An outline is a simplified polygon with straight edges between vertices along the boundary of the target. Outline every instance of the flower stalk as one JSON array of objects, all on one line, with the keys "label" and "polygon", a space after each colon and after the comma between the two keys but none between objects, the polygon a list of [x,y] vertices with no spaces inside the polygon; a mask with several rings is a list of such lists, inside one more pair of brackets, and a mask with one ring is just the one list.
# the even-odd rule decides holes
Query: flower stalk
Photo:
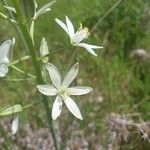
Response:
[{"label": "flower stalk", "polygon": [[[23,35],[29,51],[31,57],[31,61],[32,60],[37,79],[37,83],[40,84],[44,83],[43,79],[42,78],[41,71],[38,59],[37,60],[37,56],[35,50],[35,49],[32,38],[30,35],[30,33],[25,24],[24,23],[24,19],[23,21],[22,15],[18,2],[18,0],[12,0],[13,3],[17,13],[18,25],[22,34]],[[42,101],[44,105],[47,116],[47,119],[51,133],[53,138],[54,144],[55,149],[58,150],[58,148],[56,139],[54,130],[53,125],[52,117],[51,116],[51,112],[49,108],[48,100],[46,96],[42,95]]]}]

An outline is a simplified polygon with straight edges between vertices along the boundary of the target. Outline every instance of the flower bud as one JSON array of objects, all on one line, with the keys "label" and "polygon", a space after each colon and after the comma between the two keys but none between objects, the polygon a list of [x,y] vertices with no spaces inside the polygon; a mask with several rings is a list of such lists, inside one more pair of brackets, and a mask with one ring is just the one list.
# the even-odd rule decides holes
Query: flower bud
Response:
[{"label": "flower bud", "polygon": [[21,112],[23,109],[21,105],[20,104],[16,104],[16,105],[6,108],[1,109],[0,112],[0,116],[6,116],[16,113]]}]

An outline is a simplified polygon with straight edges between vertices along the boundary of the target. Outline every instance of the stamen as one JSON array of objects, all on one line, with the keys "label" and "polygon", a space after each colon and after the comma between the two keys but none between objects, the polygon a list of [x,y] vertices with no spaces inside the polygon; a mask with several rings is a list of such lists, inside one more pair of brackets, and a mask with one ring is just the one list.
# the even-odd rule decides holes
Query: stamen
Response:
[{"label": "stamen", "polygon": [[89,29],[87,27],[83,27],[85,28],[83,29],[86,35],[85,39],[86,37],[87,39],[90,34]]},{"label": "stamen", "polygon": [[67,91],[63,88],[61,88],[58,92],[59,95],[63,98],[67,96],[68,96],[68,95]]}]

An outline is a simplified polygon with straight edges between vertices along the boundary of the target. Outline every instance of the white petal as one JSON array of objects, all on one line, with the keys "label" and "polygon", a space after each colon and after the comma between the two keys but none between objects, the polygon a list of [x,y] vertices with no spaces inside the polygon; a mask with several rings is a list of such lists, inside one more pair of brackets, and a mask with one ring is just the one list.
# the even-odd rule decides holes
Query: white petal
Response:
[{"label": "white petal", "polygon": [[93,51],[95,50],[91,50],[93,49],[89,47],[88,44],[82,43],[78,43],[80,44],[76,44],[76,46],[85,48],[88,52],[95,56],[97,56],[97,54]]},{"label": "white petal", "polygon": [[0,77],[5,77],[8,72],[8,70],[7,65],[3,64],[1,64],[0,67]]},{"label": "white petal", "polygon": [[63,28],[65,32],[69,35],[70,38],[71,36],[69,32],[67,27],[63,22],[56,18],[55,20],[60,26],[61,27]]},{"label": "white petal", "polygon": [[61,96],[57,96],[54,102],[52,109],[52,116],[53,120],[56,120],[59,115],[61,114],[62,108],[62,103],[63,105]]},{"label": "white petal", "polygon": [[90,87],[77,86],[75,87],[67,88],[67,92],[71,95],[83,95],[88,93],[92,91],[93,89]]},{"label": "white petal", "polygon": [[46,68],[48,71],[53,84],[54,84],[54,85],[58,90],[61,86],[61,76],[58,70],[53,64],[49,63],[47,63],[46,66]]},{"label": "white petal", "polygon": [[79,69],[79,63],[76,63],[76,65],[75,63],[66,75],[62,84],[63,87],[68,87],[70,84],[76,77],[78,73]]},{"label": "white petal", "polygon": [[99,49],[104,48],[102,46],[98,46],[89,44],[84,43],[80,43],[80,45],[83,45],[90,48],[95,49]]},{"label": "white petal", "polygon": [[57,94],[57,89],[54,87],[50,85],[38,85],[37,87],[38,91],[45,95],[50,96],[58,95]]},{"label": "white petal", "polygon": [[10,40],[8,40],[4,42],[0,47],[0,61],[1,63],[5,63],[8,64],[9,62],[9,49],[10,51],[12,41]]},{"label": "white petal", "polygon": [[83,120],[81,113],[77,105],[74,101],[74,100],[69,97],[65,97],[64,101],[67,107],[72,114],[76,117],[81,120]]},{"label": "white petal", "polygon": [[94,50],[90,49],[92,48],[85,47],[85,48],[88,52],[94,56],[98,56],[97,55]]},{"label": "white petal", "polygon": [[16,41],[14,37],[12,39],[12,43],[11,44],[13,48],[14,46]]},{"label": "white petal", "polygon": [[12,133],[13,135],[16,134],[16,133],[18,129],[19,123],[19,119],[18,114],[14,119],[12,123]]},{"label": "white petal", "polygon": [[66,22],[68,29],[69,35],[70,33],[70,37],[71,39],[74,35],[74,28],[72,23],[66,15]]}]

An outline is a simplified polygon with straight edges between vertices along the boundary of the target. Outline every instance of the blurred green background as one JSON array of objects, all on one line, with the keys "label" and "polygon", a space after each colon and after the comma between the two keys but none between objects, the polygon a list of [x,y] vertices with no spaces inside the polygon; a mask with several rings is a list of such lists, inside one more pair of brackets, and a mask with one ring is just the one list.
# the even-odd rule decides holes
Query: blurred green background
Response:
[{"label": "blurred green background", "polygon": [[[61,68],[63,74],[68,70],[71,65],[78,61],[80,62],[80,71],[76,83],[93,87],[94,91],[89,95],[74,98],[80,107],[84,120],[80,121],[76,120],[65,107],[63,113],[58,120],[64,141],[70,139],[72,132],[69,131],[70,126],[74,126],[75,122],[78,126],[74,128],[78,131],[76,137],[81,132],[84,138],[88,141],[90,150],[98,150],[101,144],[106,150],[108,145],[107,136],[106,118],[109,113],[128,114],[140,113],[133,119],[136,121],[140,120],[147,121],[150,119],[150,66],[150,1],[146,0],[122,0],[104,19],[103,17],[118,0],[58,0],[52,7],[52,11],[39,17],[35,25],[35,44],[38,54],[41,40],[42,37],[45,37],[48,43],[50,52],[64,47],[69,44],[69,39],[65,33],[54,20],[57,16],[60,20],[65,20],[65,16],[68,16],[77,30],[80,23],[89,28],[91,34],[86,42],[97,45],[103,46],[104,48],[100,50],[96,50],[98,56],[94,57],[81,48],[72,48],[67,51],[61,51],[57,53],[53,53],[49,58],[49,61],[56,65],[60,70]],[[11,68],[8,77],[0,80],[0,103],[2,107],[18,103],[25,105],[40,99],[40,94],[37,94],[34,81],[28,80],[17,82],[8,81],[14,78],[25,78],[27,77],[12,69]],[[7,20],[0,19],[0,42],[1,42],[13,36],[16,38],[16,45],[13,51],[13,60],[17,59],[29,53],[25,51],[20,39],[13,27]],[[45,126],[45,113],[42,104],[26,111],[21,114],[21,126],[29,121],[36,129]],[[150,145],[146,142],[141,141],[139,145],[140,138],[134,138],[134,134],[133,137],[130,141],[120,143],[120,149],[148,149]],[[28,72],[33,72],[33,69],[31,61],[19,63],[17,66]],[[142,49],[146,52],[144,56],[138,55],[136,49]],[[37,0],[38,5],[41,6],[50,1],[46,0]],[[0,2],[1,11],[7,13]],[[89,127],[91,124],[94,125],[94,129]],[[50,104],[54,101],[51,98]]]}]

